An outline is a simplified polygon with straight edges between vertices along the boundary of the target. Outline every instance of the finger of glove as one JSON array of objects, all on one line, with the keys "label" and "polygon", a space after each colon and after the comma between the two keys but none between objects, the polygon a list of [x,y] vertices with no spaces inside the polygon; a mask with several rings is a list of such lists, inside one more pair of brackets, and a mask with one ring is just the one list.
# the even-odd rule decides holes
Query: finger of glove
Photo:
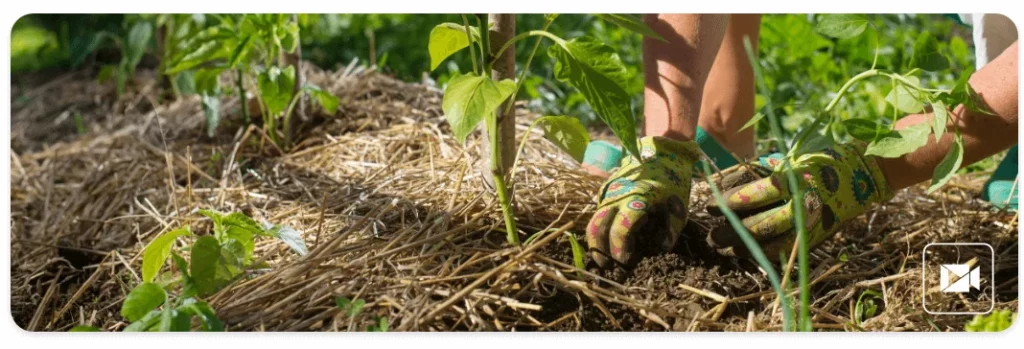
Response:
[{"label": "finger of glove", "polygon": [[666,222],[664,226],[668,229],[663,236],[661,246],[664,251],[671,251],[675,246],[687,223],[686,206],[682,206],[682,212],[674,212],[670,209],[668,213],[663,215]]},{"label": "finger of glove", "polygon": [[[789,197],[788,188],[781,183],[785,183],[784,173],[775,173],[770,176],[753,181],[726,191],[722,195],[726,206],[741,217],[750,216],[776,206]],[[709,203],[706,208],[709,214],[719,216],[723,215],[722,209],[716,200]]]},{"label": "finger of glove", "polygon": [[747,184],[770,175],[772,169],[755,164],[737,164],[726,169],[719,173],[712,174],[712,179],[722,191],[727,191],[742,185]]},{"label": "finger of glove", "polygon": [[624,265],[628,265],[631,261],[633,254],[636,237],[636,233],[646,222],[648,218],[650,203],[646,197],[634,196],[621,204],[617,213],[612,220],[608,234],[610,253],[613,259]]},{"label": "finger of glove", "polygon": [[606,268],[611,265],[608,242],[609,242],[608,235],[609,229],[611,225],[611,221],[617,213],[617,208],[613,206],[607,206],[598,209],[588,224],[586,238],[589,250],[592,258],[599,267]]},{"label": "finger of glove", "polygon": [[[791,201],[786,205],[771,210],[767,212],[744,219],[744,225],[762,247],[766,255],[772,259],[776,258],[779,248],[788,253],[784,245],[791,246],[798,233],[793,229],[795,221],[794,213],[795,202]],[[808,239],[816,244],[824,239],[824,234],[819,223],[822,216],[822,206],[820,197],[814,192],[804,193],[804,225],[808,235]],[[716,229],[712,234],[716,234],[716,242],[721,241],[723,246],[735,246],[738,253],[747,249],[739,237],[733,230],[731,235]],[[745,255],[749,256],[749,251],[746,251]]]}]

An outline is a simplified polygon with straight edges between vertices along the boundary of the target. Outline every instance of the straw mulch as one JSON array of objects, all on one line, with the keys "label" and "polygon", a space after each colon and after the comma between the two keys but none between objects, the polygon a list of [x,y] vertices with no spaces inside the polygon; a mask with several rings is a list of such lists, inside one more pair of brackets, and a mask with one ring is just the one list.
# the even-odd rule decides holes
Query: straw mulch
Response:
[{"label": "straw mulch", "polygon": [[[12,311],[18,325],[34,331],[63,331],[82,323],[117,331],[127,325],[118,313],[126,293],[139,282],[142,247],[161,233],[188,223],[199,234],[210,233],[210,223],[194,212],[202,208],[239,212],[302,230],[310,252],[301,258],[277,240],[259,240],[255,266],[245,277],[207,299],[231,331],[362,331],[378,317],[387,317],[392,331],[673,330],[779,330],[782,316],[765,276],[751,261],[722,257],[708,250],[703,234],[718,222],[702,212],[709,191],[702,181],[694,188],[693,221],[676,252],[645,258],[633,271],[575,270],[566,233],[579,234],[593,210],[600,179],[588,176],[535,131],[515,175],[516,210],[523,236],[540,234],[522,248],[507,247],[496,199],[479,172],[479,138],[462,147],[451,137],[440,110],[441,92],[429,85],[404,83],[353,65],[334,73],[306,67],[308,80],[340,96],[343,110],[332,117],[310,108],[300,143],[288,153],[272,146],[259,129],[228,123],[212,138],[205,137],[200,103],[192,97],[167,103],[157,96],[160,89],[153,75],[143,75],[122,99],[113,98],[112,86],[95,84],[87,71],[58,77],[59,83],[37,83],[13,89],[11,178],[12,236]],[[843,232],[812,253],[812,312],[815,328],[823,330],[960,331],[968,316],[931,316],[921,311],[921,247],[932,241],[988,241],[998,253],[997,276],[996,308],[1017,309],[1017,224],[1015,214],[993,210],[976,198],[983,177],[959,177],[940,194],[928,196],[918,187],[899,193],[896,199],[851,222]],[[885,296],[878,315],[852,326],[854,302],[869,288]],[[351,319],[334,305],[337,297],[366,300],[365,311]],[[87,133],[79,135],[72,123],[76,112],[86,119]],[[534,114],[519,108],[520,136]],[[232,99],[225,99],[223,109],[238,119]]]}]

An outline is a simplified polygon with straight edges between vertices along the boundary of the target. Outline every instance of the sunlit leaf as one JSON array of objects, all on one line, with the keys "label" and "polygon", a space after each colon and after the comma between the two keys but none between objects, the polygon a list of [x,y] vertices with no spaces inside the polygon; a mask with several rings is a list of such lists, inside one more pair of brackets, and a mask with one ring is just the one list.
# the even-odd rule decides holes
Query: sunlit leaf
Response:
[{"label": "sunlit leaf", "polygon": [[895,158],[909,153],[927,144],[928,136],[930,133],[930,126],[926,123],[922,123],[897,131],[889,132],[880,138],[869,144],[865,152],[868,155],[874,155],[887,158]]},{"label": "sunlit leaf", "polygon": [[567,42],[561,42],[548,48],[548,54],[556,59],[554,71],[557,79],[571,84],[582,94],[588,103],[621,141],[623,145],[634,157],[639,158],[636,131],[636,122],[631,110],[631,96],[626,89],[629,84],[629,75],[624,64],[612,48],[592,38],[580,37]]},{"label": "sunlit leaf", "polygon": [[[429,35],[428,50],[430,57],[430,67],[431,71],[435,70],[444,60],[453,54],[469,46],[470,43],[465,30],[465,26],[453,23],[443,23],[434,27]],[[471,26],[470,31],[474,41],[479,40],[479,32],[476,28]]]},{"label": "sunlit leaf", "polygon": [[[909,114],[922,112],[924,107],[922,101],[921,93],[901,82],[897,81],[894,89],[890,91],[885,100],[898,110]],[[919,79],[914,76],[906,76],[905,79],[909,81],[913,86],[919,86]]]},{"label": "sunlit leaf", "polygon": [[142,274],[142,278],[144,282],[152,282],[159,271],[169,256],[174,241],[179,237],[191,234],[188,225],[184,227],[170,231],[152,240],[145,248],[143,253]]},{"label": "sunlit leaf", "polygon": [[933,118],[932,123],[933,130],[936,140],[940,140],[944,134],[948,121],[948,116],[949,112],[944,102],[940,101],[932,101]]},{"label": "sunlit leaf", "polygon": [[493,119],[497,109],[515,90],[515,83],[508,79],[497,82],[488,77],[468,74],[454,77],[449,81],[444,93],[442,104],[442,108],[454,134],[460,143],[464,143],[467,137],[485,116],[491,116],[487,119]]},{"label": "sunlit leaf", "polygon": [[590,140],[588,132],[583,126],[577,118],[565,116],[546,116],[541,119],[541,125],[544,131],[545,137],[561,149],[569,154],[578,162],[582,162],[585,152]]},{"label": "sunlit leaf", "polygon": [[146,282],[140,285],[132,290],[125,299],[122,305],[121,312],[122,316],[131,322],[137,321],[141,319],[149,313],[164,304],[167,300],[167,293],[158,285]]}]

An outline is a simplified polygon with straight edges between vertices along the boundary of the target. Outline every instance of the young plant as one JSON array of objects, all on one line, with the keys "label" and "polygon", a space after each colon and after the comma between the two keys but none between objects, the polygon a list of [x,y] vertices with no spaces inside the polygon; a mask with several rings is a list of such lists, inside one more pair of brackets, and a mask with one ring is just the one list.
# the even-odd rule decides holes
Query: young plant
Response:
[{"label": "young plant", "polygon": [[[306,248],[297,231],[285,226],[277,226],[266,223],[260,225],[242,213],[224,214],[214,211],[200,209],[199,213],[213,220],[213,235],[195,236],[188,226],[170,231],[156,238],[147,245],[143,251],[142,278],[143,283],[130,291],[121,308],[121,315],[131,323],[124,331],[191,331],[193,318],[198,318],[201,331],[223,331],[224,327],[212,308],[200,298],[212,295],[239,278],[252,263],[256,237],[273,237],[281,239],[298,254],[305,254]],[[177,277],[170,273],[159,274],[168,258],[172,259],[171,265],[177,272]],[[189,237],[190,245],[174,250],[175,242],[184,237]],[[190,251],[190,260],[186,260],[179,252]],[[178,289],[173,301],[167,291]]]},{"label": "young plant", "polygon": [[116,92],[119,97],[124,93],[128,79],[132,77],[148,46],[153,33],[153,25],[148,21],[136,18],[133,22],[125,21],[129,27],[123,38],[110,32],[102,31],[95,34],[94,38],[89,44],[90,48],[95,49],[105,38],[115,42],[121,51],[120,63],[116,65],[106,65],[102,67],[97,77],[98,81],[102,82],[112,78],[116,81]]},{"label": "young plant", "polygon": [[[469,48],[472,70],[449,80],[444,92],[442,108],[456,138],[463,143],[481,121],[485,122],[490,148],[492,173],[510,244],[519,246],[519,238],[504,169],[500,168],[502,144],[498,143],[499,109],[504,104],[510,109],[517,94],[526,78],[529,67],[543,39],[553,41],[547,53],[555,62],[554,68],[555,78],[578,89],[600,118],[609,126],[632,156],[639,157],[635,119],[630,107],[631,99],[625,91],[629,79],[626,68],[612,48],[597,40],[586,36],[566,40],[546,30],[559,15],[546,15],[542,29],[525,31],[510,38],[493,51],[486,16],[478,16],[473,27],[466,16],[462,16],[462,23],[445,23],[438,25],[431,31],[428,47],[431,59],[431,69],[435,69],[446,59],[456,52]],[[590,138],[576,117],[546,116],[535,121],[531,128],[543,123],[546,137],[580,161]],[[489,76],[496,59],[518,42],[532,37],[536,38],[518,79],[492,80]],[[602,19],[639,33],[661,39],[636,17],[627,15],[599,15]]]},{"label": "young plant", "polygon": [[219,98],[221,91],[219,76],[225,72],[234,72],[236,81],[235,89],[241,106],[241,113],[246,123],[251,122],[245,81],[255,81],[258,103],[264,129],[277,144],[288,148],[292,141],[291,118],[297,104],[307,94],[329,114],[335,113],[339,106],[338,98],[314,85],[296,83],[303,80],[295,65],[282,61],[282,57],[297,51],[300,41],[298,24],[291,16],[280,14],[247,14],[243,15],[214,15],[218,23],[181,40],[179,46],[193,48],[189,51],[182,50],[171,58],[164,73],[170,75],[190,72],[194,77],[195,92],[202,96],[207,117],[207,130],[211,137],[220,120],[219,109]]}]

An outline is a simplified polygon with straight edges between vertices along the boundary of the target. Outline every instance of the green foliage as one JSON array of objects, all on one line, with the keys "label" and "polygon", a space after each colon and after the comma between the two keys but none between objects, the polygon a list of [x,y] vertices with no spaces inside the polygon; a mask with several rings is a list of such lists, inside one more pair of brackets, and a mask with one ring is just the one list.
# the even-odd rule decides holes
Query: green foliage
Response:
[{"label": "green foliage", "polygon": [[569,83],[581,92],[587,101],[621,141],[625,149],[635,157],[639,159],[639,150],[637,144],[636,123],[630,108],[630,97],[625,89],[627,83],[627,70],[612,48],[592,38],[581,37],[566,41],[557,42],[560,44],[549,47],[548,54],[555,59],[555,77],[561,81]]},{"label": "green foliage", "polygon": [[[193,235],[188,226],[173,230],[159,236],[149,243],[143,251],[143,283],[132,290],[122,304],[121,315],[132,323],[124,331],[188,331],[192,329],[192,319],[198,319],[201,331],[223,331],[224,327],[210,306],[197,298],[211,295],[222,289],[243,275],[246,269],[252,262],[255,240],[258,236],[279,238],[300,254],[304,254],[307,250],[299,232],[289,227],[265,223],[261,225],[246,215],[238,212],[226,214],[210,210],[199,210],[200,214],[210,218],[213,223],[213,234],[198,237],[191,244],[175,251],[174,244],[179,238]],[[178,277],[167,280],[168,274],[162,274],[160,282],[156,282],[156,276],[169,256],[172,260],[172,266],[178,272]],[[179,285],[181,286],[175,297],[176,301],[171,303],[167,291]],[[189,251],[191,259],[187,260],[180,255],[179,251]]]},{"label": "green foliage", "polygon": [[258,91],[264,104],[269,114],[276,115],[283,113],[288,107],[293,98],[296,73],[293,66],[289,66],[283,69],[273,66],[259,73],[257,80]]},{"label": "green foliage", "polygon": [[883,300],[883,296],[880,292],[870,289],[868,289],[861,293],[855,305],[854,323],[859,327],[864,321],[877,315],[879,311],[879,307]]},{"label": "green foliage", "polygon": [[867,29],[869,22],[866,16],[859,14],[837,14],[824,16],[815,26],[815,31],[823,35],[839,39],[848,39],[859,35]]},{"label": "green foliage", "polygon": [[896,131],[889,131],[869,144],[866,150],[866,155],[874,155],[887,158],[896,158],[914,151],[927,143],[930,129],[928,124],[919,124]]},{"label": "green foliage", "polygon": [[98,328],[93,326],[83,325],[79,325],[70,329],[69,332],[99,332],[102,331]]},{"label": "green foliage", "polygon": [[545,138],[573,157],[578,162],[582,162],[587,147],[590,141],[589,134],[579,121],[579,119],[566,116],[544,116],[537,120],[543,120],[541,124],[544,131]]},{"label": "green foliage", "polygon": [[359,315],[362,311],[365,304],[365,301],[361,299],[352,300],[345,297],[338,296],[335,301],[337,309],[338,308],[350,318],[353,318]]},{"label": "green foliage", "polygon": [[455,136],[463,144],[467,137],[485,117],[493,119],[496,115],[497,109],[515,90],[515,82],[510,80],[494,81],[489,77],[471,74],[454,77],[449,83],[443,97],[442,108]]},{"label": "green foliage", "polygon": [[1017,317],[1018,314],[1008,309],[1002,309],[1000,310],[996,310],[986,315],[977,315],[969,322],[964,325],[964,330],[968,332],[1000,332],[1009,328],[1010,328]]},{"label": "green foliage", "polygon": [[[430,70],[434,70],[438,68],[443,61],[453,54],[469,46],[469,38],[466,34],[466,27],[455,23],[443,23],[436,26],[431,30],[428,45],[428,49],[430,56]],[[470,26],[469,30],[475,41],[480,40],[479,35],[479,29]]]}]

